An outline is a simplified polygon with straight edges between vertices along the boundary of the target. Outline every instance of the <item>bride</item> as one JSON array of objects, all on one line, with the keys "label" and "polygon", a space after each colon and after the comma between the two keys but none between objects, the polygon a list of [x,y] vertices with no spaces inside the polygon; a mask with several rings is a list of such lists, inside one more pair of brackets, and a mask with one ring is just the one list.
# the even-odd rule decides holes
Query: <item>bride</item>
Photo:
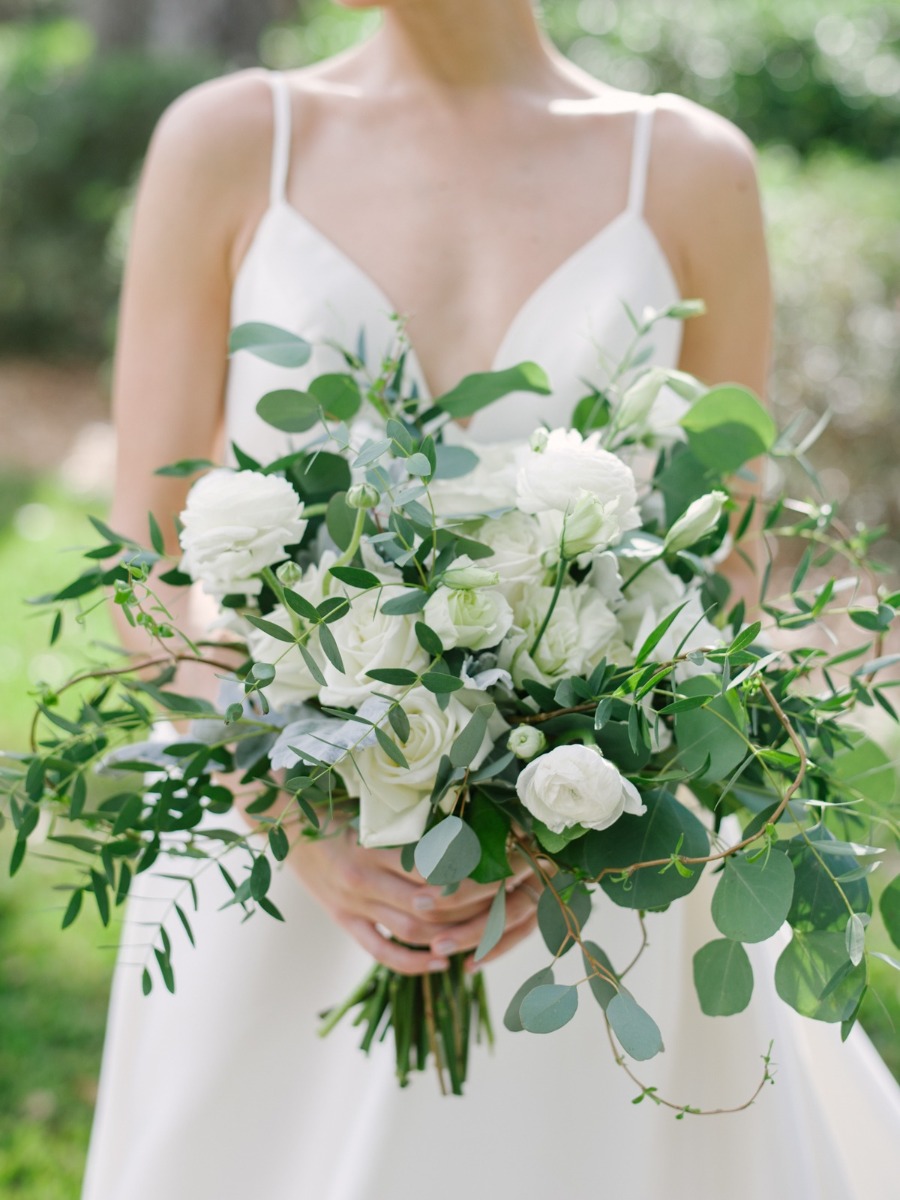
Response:
[{"label": "bride", "polygon": [[[366,44],[313,68],[284,74],[246,71],[195,89],[170,108],[156,130],[140,187],[124,289],[114,385],[119,454],[112,525],[142,539],[149,509],[170,532],[186,496],[183,482],[153,475],[167,461],[227,455],[230,443],[269,461],[282,451],[278,434],[254,415],[261,394],[341,366],[335,345],[354,347],[361,329],[373,358],[389,345],[399,312],[411,343],[411,368],[423,395],[437,396],[465,375],[533,358],[549,371],[552,397],[513,396],[478,415],[465,437],[490,442],[529,433],[538,423],[566,424],[575,402],[621,352],[629,332],[623,306],[663,309],[682,298],[703,297],[706,317],[658,325],[652,361],[689,370],[710,384],[728,379],[764,391],[772,306],[752,149],[730,123],[677,96],[641,97],[599,83],[559,57],[542,34],[530,0],[384,0],[382,26]],[[469,882],[447,899],[403,871],[396,851],[359,850],[351,833],[295,847],[271,893],[287,922],[233,921],[215,880],[203,876],[196,948],[176,946],[177,993],[142,997],[136,963],[175,886],[160,873],[142,877],[123,935],[83,1200],[403,1200],[407,1197],[587,1196],[627,1187],[637,1198],[780,1195],[872,1199],[888,1195],[891,1151],[900,1132],[898,1091],[861,1033],[841,1047],[836,1030],[801,1020],[762,988],[748,1012],[725,1022],[700,1016],[690,975],[691,953],[707,939],[702,887],[671,913],[649,915],[650,948],[634,973],[635,992],[667,999],[666,1053],[645,1080],[682,1104],[737,1107],[754,1092],[772,1038],[776,1079],[742,1115],[674,1120],[670,1109],[630,1103],[638,1089],[615,1064],[596,1021],[575,1022],[549,1039],[499,1032],[497,1051],[474,1062],[465,1100],[442,1100],[427,1075],[403,1093],[395,1085],[387,1046],[365,1061],[349,1028],[315,1040],[316,1013],[343,996],[372,957],[403,973],[442,970],[449,954],[474,950],[484,928],[493,890]],[[507,930],[486,973],[500,1013],[518,981],[544,964],[528,885],[516,878],[509,898]],[[290,372],[226,351],[229,326],[250,319],[292,327],[315,345],[309,366]],[[602,906],[594,918],[614,962],[628,962],[637,940],[632,914]]]}]

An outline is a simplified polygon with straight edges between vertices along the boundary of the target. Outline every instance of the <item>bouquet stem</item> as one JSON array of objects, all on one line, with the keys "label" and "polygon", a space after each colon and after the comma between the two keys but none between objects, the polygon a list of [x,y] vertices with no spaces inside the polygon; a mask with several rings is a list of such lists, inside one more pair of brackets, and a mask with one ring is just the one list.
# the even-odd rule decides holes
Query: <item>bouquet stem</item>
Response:
[{"label": "bouquet stem", "polygon": [[404,976],[380,964],[376,964],[352,993],[340,1004],[321,1014],[320,1036],[325,1036],[355,1009],[353,1024],[364,1027],[361,1047],[367,1054],[376,1040],[383,1041],[389,1030],[393,1030],[397,1078],[402,1087],[408,1086],[412,1072],[435,1068],[442,1094],[462,1095],[467,1076],[469,1049],[472,1039],[492,1046],[494,1038],[482,973],[471,975],[464,970],[465,955],[452,957],[448,970],[430,975]]}]

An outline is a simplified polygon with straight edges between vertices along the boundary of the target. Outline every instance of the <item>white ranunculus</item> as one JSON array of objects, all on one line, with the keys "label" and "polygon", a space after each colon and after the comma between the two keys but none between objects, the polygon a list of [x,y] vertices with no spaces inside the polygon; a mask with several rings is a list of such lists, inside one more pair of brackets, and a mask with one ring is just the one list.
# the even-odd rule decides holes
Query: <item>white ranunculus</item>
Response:
[{"label": "white ranunculus", "polygon": [[471,530],[471,536],[495,551],[491,557],[479,561],[499,573],[498,589],[513,606],[521,600],[524,594],[544,582],[548,570],[542,557],[550,550],[552,561],[558,546],[559,531],[545,535],[537,518],[515,510],[488,521]]},{"label": "white ranunculus", "polygon": [[560,833],[576,825],[595,830],[607,829],[625,813],[641,816],[646,810],[637,790],[596,748],[575,744],[558,747],[532,761],[521,772],[517,781],[517,793],[524,806],[553,832]]},{"label": "white ranunculus", "polygon": [[531,678],[549,686],[561,679],[590,673],[604,655],[616,659],[620,645],[617,620],[600,594],[590,588],[567,586],[561,590],[548,625],[533,657],[530,649],[549,609],[554,589],[548,587],[535,588],[515,611],[516,627],[503,643],[499,653],[499,665],[510,670],[516,686],[521,687],[524,679]]},{"label": "white ranunculus", "polygon": [[468,444],[464,438],[458,438],[455,443],[473,451],[478,456],[478,463],[470,473],[454,478],[433,480],[429,485],[429,496],[436,514],[442,517],[475,516],[501,509],[512,508],[516,505],[516,475],[515,458],[521,448],[519,442],[477,443]]},{"label": "white ranunculus", "polygon": [[484,649],[498,645],[513,623],[512,609],[501,593],[493,588],[458,588],[439,587],[429,598],[423,613],[423,622],[435,632],[446,650],[458,646],[476,650]]},{"label": "white ranunculus", "polygon": [[[410,735],[401,746],[409,768],[398,766],[378,744],[357,752],[337,765],[350,795],[360,797],[359,839],[364,847],[395,846],[417,841],[424,831],[430,810],[430,797],[441,756],[449,753],[454,740],[471,718],[471,712],[454,696],[450,697],[446,709],[442,710],[433,695],[426,688],[414,688],[404,697],[403,706],[410,722]],[[491,747],[491,737],[486,733],[483,744],[471,765],[478,766]],[[441,806],[448,812],[455,801],[456,793],[452,789]]]},{"label": "white ranunculus", "polygon": [[350,612],[329,625],[339,650],[345,668],[342,673],[328,660],[322,669],[327,684],[320,692],[321,701],[328,706],[356,707],[376,689],[391,694],[392,688],[369,679],[366,673],[374,669],[403,668],[418,672],[424,669],[430,661],[429,656],[419,644],[415,632],[416,615],[387,616],[382,610],[382,604],[389,599],[406,594],[406,588],[393,584],[372,592],[360,593],[350,588],[340,589],[350,600]]},{"label": "white ranunculus", "polygon": [[582,491],[595,495],[608,509],[608,518],[617,520],[619,533],[640,526],[640,520],[636,509],[637,495],[633,473],[621,459],[600,447],[598,433],[582,438],[577,431],[560,428],[549,432],[543,450],[530,450],[524,457],[517,473],[517,501],[519,509],[526,513],[539,513],[549,510],[567,513]]},{"label": "white ranunculus", "polygon": [[727,497],[725,492],[714,490],[691,503],[687,509],[672,525],[665,538],[664,547],[666,553],[671,553],[691,547],[715,529],[720,520]]},{"label": "white ranunculus", "polygon": [[234,471],[222,468],[210,471],[194,484],[188,495],[185,509],[181,514],[182,569],[202,585],[204,591],[219,599],[229,594],[258,595],[262,587],[258,572],[284,558],[286,548],[300,541],[308,524],[303,518],[303,507],[291,485],[283,478],[254,471]]}]

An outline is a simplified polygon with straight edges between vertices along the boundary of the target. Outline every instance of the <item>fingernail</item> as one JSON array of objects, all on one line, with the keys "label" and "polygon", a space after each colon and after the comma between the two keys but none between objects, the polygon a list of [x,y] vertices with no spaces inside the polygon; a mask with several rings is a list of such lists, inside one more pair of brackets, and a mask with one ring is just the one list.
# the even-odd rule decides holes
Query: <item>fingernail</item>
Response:
[{"label": "fingernail", "polygon": [[434,952],[440,955],[450,955],[454,953],[456,949],[456,943],[450,939],[441,939],[432,946]]},{"label": "fingernail", "polygon": [[449,963],[445,960],[434,959],[428,963],[428,970],[435,973],[444,971],[449,968]]},{"label": "fingernail", "polygon": [[434,909],[435,905],[435,901],[430,895],[424,894],[418,894],[413,898],[412,905],[415,910],[422,912],[430,911]]}]

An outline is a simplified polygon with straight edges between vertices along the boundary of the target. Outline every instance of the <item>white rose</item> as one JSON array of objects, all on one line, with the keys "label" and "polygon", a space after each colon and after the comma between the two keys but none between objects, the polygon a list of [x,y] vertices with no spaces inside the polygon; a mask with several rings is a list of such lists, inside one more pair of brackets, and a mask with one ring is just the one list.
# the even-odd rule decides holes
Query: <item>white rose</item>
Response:
[{"label": "white rose", "polygon": [[[359,841],[365,847],[395,846],[417,841],[424,831],[430,810],[430,797],[441,756],[448,754],[454,740],[471,718],[471,712],[454,696],[450,697],[446,709],[442,711],[435,698],[426,688],[414,688],[402,700],[410,725],[410,735],[401,746],[409,768],[400,767],[377,745],[355,752],[352,759],[343,760],[336,768],[341,774],[350,795],[360,797]],[[491,747],[491,736],[487,735],[472,764],[477,767]],[[452,790],[441,804],[445,811],[449,811],[456,799],[456,792]]]},{"label": "white rose", "polygon": [[595,433],[583,439],[577,431],[560,428],[549,432],[543,450],[531,449],[523,459],[517,475],[517,502],[520,510],[527,513],[539,513],[549,509],[565,513],[571,509],[574,499],[584,492],[595,495],[608,509],[609,518],[617,520],[619,533],[640,526],[640,520],[636,510],[637,494],[633,473],[619,457],[604,450],[599,444],[599,434]]},{"label": "white rose", "polygon": [[513,620],[512,609],[502,594],[493,589],[479,588],[466,588],[462,589],[439,587],[428,600],[423,613],[423,620],[437,635],[446,650],[458,646],[479,650],[497,645],[511,628]]},{"label": "white rose", "polygon": [[[269,635],[263,631],[248,625],[246,635],[249,653],[254,660],[273,664],[276,678],[265,690],[271,706],[278,709],[318,696],[319,685],[309,670],[299,649]],[[326,551],[319,563],[309,567],[289,589],[315,605],[324,599],[323,580],[336,556],[333,552]],[[264,619],[288,630],[305,629],[308,623],[278,604]],[[307,639],[306,647],[321,670],[326,661],[319,646],[317,636]]]},{"label": "white rose", "polygon": [[181,514],[182,569],[203,586],[203,590],[219,599],[229,594],[258,595],[262,587],[258,574],[264,568],[285,558],[286,548],[300,541],[308,524],[302,517],[303,507],[291,485],[280,476],[216,468],[195,483],[188,494],[185,510]]},{"label": "white rose", "polygon": [[728,498],[725,492],[714,490],[691,503],[687,509],[672,525],[665,538],[664,549],[667,554],[691,547],[716,528],[720,520],[724,505]]},{"label": "white rose", "polygon": [[511,604],[515,605],[530,590],[544,581],[548,570],[542,559],[545,552],[554,550],[558,545],[558,531],[545,535],[537,518],[515,510],[504,514],[498,518],[487,521],[471,531],[471,536],[494,551],[492,557],[478,561],[499,573],[497,588]]},{"label": "white rose", "polygon": [[637,790],[596,748],[576,744],[558,747],[534,760],[523,769],[517,780],[517,793],[522,803],[532,814],[552,831],[558,834],[575,825],[595,830],[607,829],[625,812],[641,816],[646,810]]},{"label": "white rose", "polygon": [[518,632],[506,638],[499,653],[499,665],[510,670],[517,687],[521,687],[524,679],[531,678],[549,686],[563,678],[588,674],[606,654],[616,659],[618,651],[618,622],[600,594],[588,587],[562,587],[549,623],[533,656],[530,649],[547,614],[553,593],[551,587],[541,587],[533,590],[515,613]]},{"label": "white rose", "polygon": [[388,616],[382,610],[382,604],[389,599],[406,594],[406,589],[397,585],[389,585],[377,591],[358,593],[348,588],[342,591],[350,601],[350,611],[329,626],[338,647],[345,668],[342,673],[328,660],[323,668],[326,686],[320,690],[320,698],[325,705],[341,707],[357,707],[376,689],[392,695],[392,688],[366,677],[372,669],[403,668],[418,672],[424,669],[430,661],[429,655],[419,644],[415,634],[416,615]]}]

